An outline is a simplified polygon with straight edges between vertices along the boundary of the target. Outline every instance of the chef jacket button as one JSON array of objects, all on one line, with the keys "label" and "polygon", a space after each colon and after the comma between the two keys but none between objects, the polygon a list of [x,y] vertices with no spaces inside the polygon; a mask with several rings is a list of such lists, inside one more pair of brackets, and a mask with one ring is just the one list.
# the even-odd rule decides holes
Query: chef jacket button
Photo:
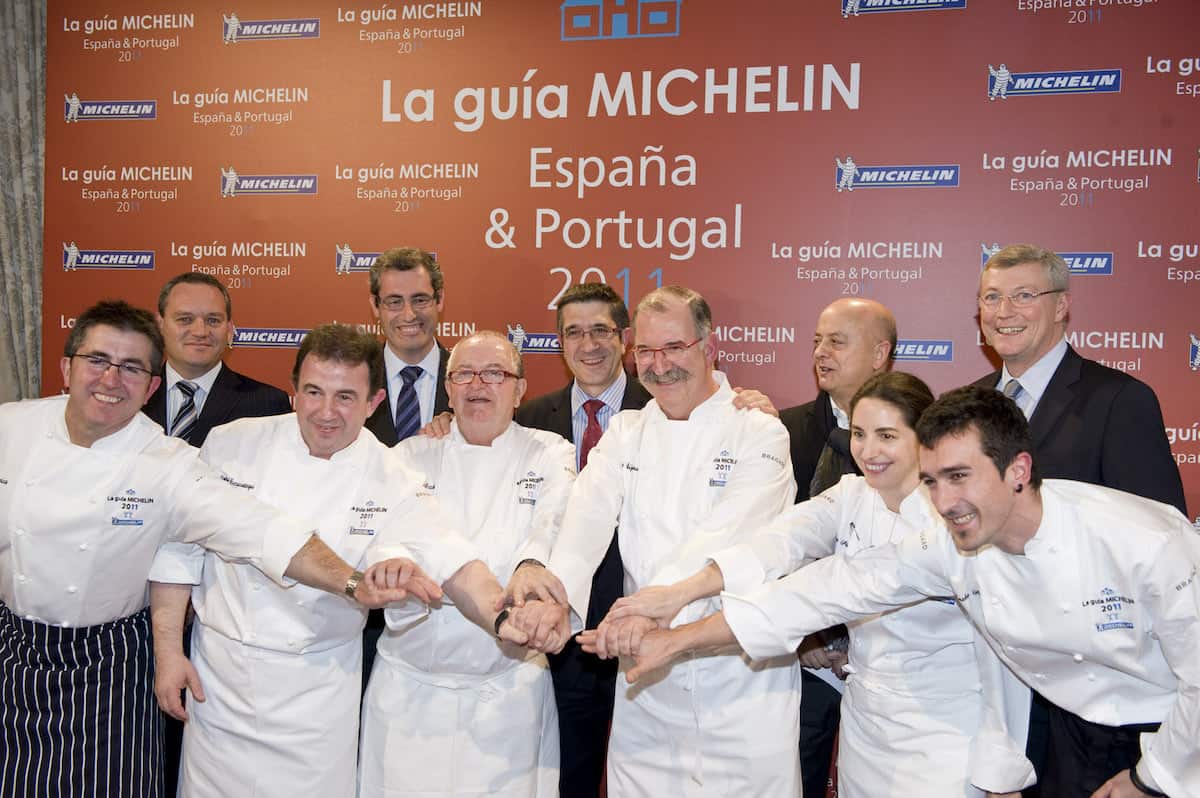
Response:
[{"label": "chef jacket button", "polygon": [[1061,611],[1065,614],[1069,613],[1070,611],[1070,606],[1065,603],[1061,605]]},{"label": "chef jacket button", "polygon": [[991,603],[993,606],[997,606],[1001,603],[1000,602],[999,598],[993,596],[991,599]]},{"label": "chef jacket button", "polygon": [[26,487],[31,487],[35,485],[35,480],[30,479],[32,480],[27,480],[25,483]]},{"label": "chef jacket button", "polygon": [[15,530],[15,535],[18,536],[23,536],[26,532],[22,529],[19,528]]},{"label": "chef jacket button", "polygon": [[293,640],[288,640],[286,645],[290,648],[295,648],[297,643]]},{"label": "chef jacket button", "polygon": [[1034,676],[1039,680],[1044,680],[1046,677],[1044,673],[1038,673]]},{"label": "chef jacket button", "polygon": [[252,584],[251,589],[254,591],[258,591],[262,588],[259,584],[255,583],[256,584]]},{"label": "chef jacket button", "polygon": [[85,542],[84,543],[80,543],[78,547],[80,551],[84,551],[88,550],[89,546],[89,544]]},{"label": "chef jacket button", "polygon": [[65,628],[71,626],[71,624],[69,620],[63,620],[60,625]]},{"label": "chef jacket button", "polygon": [[78,589],[75,585],[71,585],[66,588],[67,592],[72,594],[77,593]]},{"label": "chef jacket button", "polygon": [[26,621],[33,621],[35,617],[35,616],[31,614],[28,614],[24,616]]},{"label": "chef jacket button", "polygon": [[304,606],[304,601],[299,599],[295,602],[297,606],[302,607]]},{"label": "chef jacket button", "polygon": [[27,577],[23,574],[17,574],[16,577],[18,582],[19,582],[23,583],[27,581]]},{"label": "chef jacket button", "polygon": [[1077,663],[1082,663],[1084,659],[1082,654],[1077,653],[1073,655],[1073,660]]},{"label": "chef jacket button", "polygon": [[1095,673],[1089,673],[1088,672],[1087,677],[1089,681],[1095,681],[1096,677]]}]

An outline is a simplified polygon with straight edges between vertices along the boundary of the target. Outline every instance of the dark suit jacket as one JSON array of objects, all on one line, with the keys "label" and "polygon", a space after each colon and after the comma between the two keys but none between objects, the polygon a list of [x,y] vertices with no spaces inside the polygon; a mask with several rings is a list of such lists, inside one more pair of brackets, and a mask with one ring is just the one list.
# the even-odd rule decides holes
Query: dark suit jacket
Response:
[{"label": "dark suit jacket", "polygon": [[797,486],[796,503],[809,499],[809,488],[821,453],[830,433],[837,425],[832,409],[832,404],[826,392],[820,391],[814,401],[802,405],[784,409],[780,413],[780,419],[789,433],[791,462]]},{"label": "dark suit jacket", "polygon": [[[194,446],[201,447],[212,428],[241,418],[269,416],[289,413],[293,410],[288,394],[274,386],[250,378],[234,371],[223,364],[214,382],[210,393],[205,399],[189,442]],[[166,384],[165,380],[150,398],[142,411],[166,430]]]},{"label": "dark suit jacket", "polygon": [[[395,428],[395,424],[391,411],[391,384],[387,385],[388,395],[387,399],[381,403],[367,420],[365,426],[385,445],[391,447],[398,443]],[[436,377],[434,409],[432,414],[437,415],[449,409],[448,395],[445,386],[445,381],[449,352],[437,342],[440,355],[438,373]]]},{"label": "dark suit jacket", "polygon": [[[616,671],[616,660],[603,661],[583,653],[573,638],[562,653],[550,657],[556,691],[562,692],[565,683],[571,690],[585,693],[593,689],[597,680],[614,680]],[[516,412],[515,420],[523,426],[554,432],[573,442],[571,403],[571,383],[565,387],[522,403]],[[624,591],[624,573],[615,534],[609,548],[593,578],[588,616],[584,628],[595,628]],[[635,376],[629,376],[621,405],[621,410],[640,409],[652,398]]]},{"label": "dark suit jacket", "polygon": [[[1167,439],[1160,407],[1154,391],[1146,384],[1125,373],[1083,358],[1070,347],[1051,379],[1030,420],[1035,466],[1043,478],[1069,479],[1107,486],[1173,505],[1186,514],[1182,482]],[[973,384],[983,387],[996,388],[1001,375],[998,370]]]}]

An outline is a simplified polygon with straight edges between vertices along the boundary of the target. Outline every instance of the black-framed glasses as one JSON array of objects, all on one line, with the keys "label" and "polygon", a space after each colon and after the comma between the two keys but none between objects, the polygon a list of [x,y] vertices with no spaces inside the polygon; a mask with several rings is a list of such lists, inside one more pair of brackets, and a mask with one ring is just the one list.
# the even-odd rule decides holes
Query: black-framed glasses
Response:
[{"label": "black-framed glasses", "polygon": [[1005,295],[995,291],[991,291],[979,296],[978,300],[981,305],[990,309],[997,309],[1003,300],[1007,299],[1012,307],[1019,308],[1031,307],[1039,297],[1050,294],[1063,293],[1066,289],[1050,289],[1042,291],[1034,291],[1024,290]]},{"label": "black-framed glasses", "polygon": [[102,356],[95,354],[80,354],[76,353],[70,357],[82,360],[87,371],[94,376],[101,376],[111,368],[116,368],[120,377],[131,381],[150,378],[154,373],[150,370],[132,363],[116,363]]},{"label": "black-framed glasses", "polygon": [[457,369],[446,374],[449,381],[457,385],[469,385],[477,375],[483,383],[493,385],[502,383],[509,378],[517,379],[520,375],[501,369],[494,369],[490,368],[481,370],[463,369]]},{"label": "black-framed glasses", "polygon": [[590,337],[594,342],[604,343],[613,339],[619,332],[619,328],[602,325],[594,325],[588,328],[578,327],[568,327],[562,334],[563,339],[573,342],[580,342],[586,337]]},{"label": "black-framed glasses", "polygon": [[425,294],[418,294],[407,298],[400,295],[391,295],[377,299],[378,304],[393,312],[401,311],[407,303],[415,311],[419,312],[428,310],[434,306],[437,300],[436,296]]},{"label": "black-framed glasses", "polygon": [[652,360],[656,353],[662,353],[666,358],[674,360],[683,356],[687,350],[694,346],[704,339],[698,338],[689,343],[673,342],[661,347],[638,346],[634,348],[635,357],[639,360],[647,362]]}]

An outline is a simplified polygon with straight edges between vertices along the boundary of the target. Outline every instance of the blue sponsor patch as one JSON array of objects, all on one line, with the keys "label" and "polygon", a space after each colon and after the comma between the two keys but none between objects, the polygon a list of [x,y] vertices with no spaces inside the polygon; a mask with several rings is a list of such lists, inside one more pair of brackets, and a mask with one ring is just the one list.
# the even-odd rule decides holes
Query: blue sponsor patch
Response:
[{"label": "blue sponsor patch", "polygon": [[299,348],[302,339],[310,331],[306,329],[284,328],[264,328],[238,327],[235,333],[232,346],[237,347],[276,348]]},{"label": "blue sponsor patch", "polygon": [[1067,264],[1069,273],[1073,275],[1113,275],[1114,254],[1110,252],[1060,252],[1059,254]]},{"label": "blue sponsor patch", "polygon": [[928,362],[953,362],[953,340],[928,340],[906,339],[897,341],[893,356],[894,361],[915,362],[919,361]]},{"label": "blue sponsor patch", "polygon": [[844,17],[855,16],[866,13],[925,11],[929,11],[966,8],[967,0],[841,0],[841,8]]},{"label": "blue sponsor patch", "polygon": [[73,271],[77,269],[144,270],[153,270],[155,266],[155,250],[119,250],[79,249],[63,246],[62,265],[65,271]]},{"label": "blue sponsor patch", "polygon": [[222,35],[224,44],[234,44],[245,41],[279,40],[284,39],[311,39],[320,37],[320,18],[287,18],[241,21],[234,15],[223,18]]},{"label": "blue sponsor patch", "polygon": [[153,120],[157,118],[157,100],[121,100],[79,101],[74,103],[70,100],[64,100],[64,120],[72,122],[102,120]]},{"label": "blue sponsor patch", "polygon": [[681,0],[564,0],[560,8],[561,22],[560,39],[564,41],[674,37],[680,35]]},{"label": "blue sponsor patch", "polygon": [[960,180],[960,166],[956,164],[915,164],[911,165],[853,165],[849,176],[845,165],[840,165],[835,168],[835,186],[839,191],[843,189],[853,190],[863,188],[911,188],[926,187],[939,188],[958,187]]},{"label": "blue sponsor patch", "polygon": [[1012,72],[1006,86],[996,89],[997,76],[989,73],[988,80],[989,94],[999,90],[1001,96],[1009,97],[1101,93],[1117,93],[1121,91],[1122,79],[1122,69],[1068,70],[1032,72]]}]

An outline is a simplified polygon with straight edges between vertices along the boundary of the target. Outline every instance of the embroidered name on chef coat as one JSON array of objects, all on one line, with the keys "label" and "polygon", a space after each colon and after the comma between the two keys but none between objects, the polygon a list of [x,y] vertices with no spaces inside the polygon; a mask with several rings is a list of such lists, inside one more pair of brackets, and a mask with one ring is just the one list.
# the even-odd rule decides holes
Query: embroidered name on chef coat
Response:
[{"label": "embroidered name on chef coat", "polygon": [[1109,587],[1103,587],[1098,598],[1088,599],[1082,602],[1083,608],[1092,608],[1098,615],[1095,625],[1096,631],[1100,632],[1118,629],[1133,629],[1134,625],[1128,618],[1128,614],[1135,603],[1134,599],[1121,595]]},{"label": "embroidered name on chef coat", "polygon": [[728,450],[722,450],[717,456],[713,458],[711,466],[711,474],[707,484],[711,487],[724,487],[727,483],[729,474],[738,461]]},{"label": "embroidered name on chef coat", "polygon": [[519,504],[535,506],[540,493],[541,489],[545,479],[532,471],[528,471],[525,476],[517,480],[516,485]]},{"label": "embroidered name on chef coat", "polygon": [[150,505],[154,503],[154,498],[150,497],[139,496],[133,488],[129,488],[123,494],[107,496],[106,502],[110,505],[111,519],[111,524],[115,526],[141,526],[144,522],[143,516]]},{"label": "embroidered name on chef coat", "polygon": [[234,487],[249,490],[254,490],[255,486],[254,484],[238,481],[231,476],[224,472],[221,472],[219,476],[221,480],[229,484]]},{"label": "embroidered name on chef coat", "polygon": [[358,504],[350,506],[350,512],[357,516],[356,520],[350,527],[348,534],[370,536],[375,535],[378,523],[377,516],[388,511],[386,506],[378,505],[371,499],[362,504]]}]

